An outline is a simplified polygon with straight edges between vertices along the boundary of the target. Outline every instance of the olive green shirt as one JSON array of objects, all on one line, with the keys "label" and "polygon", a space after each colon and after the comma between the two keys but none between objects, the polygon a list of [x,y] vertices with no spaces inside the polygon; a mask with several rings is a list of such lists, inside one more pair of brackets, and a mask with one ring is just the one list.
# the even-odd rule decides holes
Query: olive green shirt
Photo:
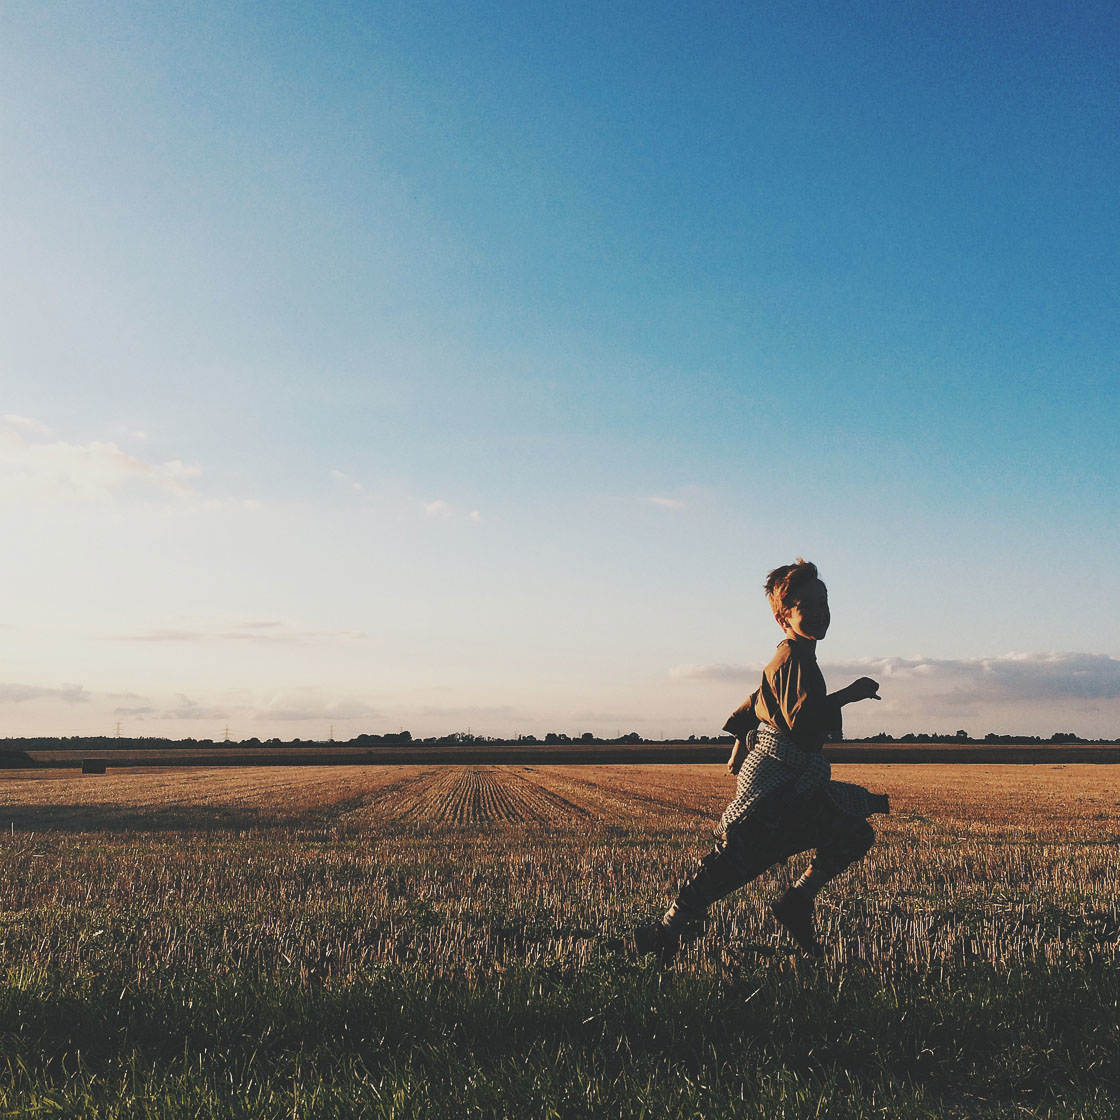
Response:
[{"label": "olive green shirt", "polygon": [[799,638],[783,640],[778,646],[774,656],[764,670],[761,686],[729,718],[723,729],[740,739],[763,722],[784,731],[804,750],[817,752],[826,739],[842,738],[842,709],[837,699],[828,695],[822,673],[816,660],[814,641]]}]

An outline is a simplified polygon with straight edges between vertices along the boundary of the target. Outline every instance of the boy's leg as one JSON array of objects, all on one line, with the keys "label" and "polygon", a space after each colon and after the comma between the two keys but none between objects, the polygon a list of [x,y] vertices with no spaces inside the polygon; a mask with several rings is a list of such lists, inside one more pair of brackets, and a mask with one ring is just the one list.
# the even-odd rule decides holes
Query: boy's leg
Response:
[{"label": "boy's leg", "polygon": [[817,841],[817,847],[810,866],[789,890],[772,904],[771,911],[804,950],[814,955],[820,955],[821,949],[813,928],[814,901],[821,888],[867,854],[874,842],[875,832],[866,820],[846,818],[838,814],[822,822],[824,833]]},{"label": "boy's leg", "polygon": [[698,928],[711,905],[760,875],[782,857],[781,837],[773,822],[760,815],[734,826],[696,866],[681,885],[676,899],[659,922],[639,927],[635,934],[638,953],[660,952],[664,963],[671,959],[679,948],[683,936]]},{"label": "boy's leg", "polygon": [[663,917],[663,926],[673,929],[702,919],[713,904],[761,874],[778,859],[764,836],[757,829],[753,835],[737,837],[735,843],[729,843],[727,838],[721,838],[712,852],[702,859],[684,881],[679,889],[677,898]]},{"label": "boy's leg", "polygon": [[875,839],[875,831],[866,820],[859,820],[851,828],[839,832],[817,848],[810,866],[793,886],[810,899],[814,899],[822,887],[864,857],[872,847]]}]

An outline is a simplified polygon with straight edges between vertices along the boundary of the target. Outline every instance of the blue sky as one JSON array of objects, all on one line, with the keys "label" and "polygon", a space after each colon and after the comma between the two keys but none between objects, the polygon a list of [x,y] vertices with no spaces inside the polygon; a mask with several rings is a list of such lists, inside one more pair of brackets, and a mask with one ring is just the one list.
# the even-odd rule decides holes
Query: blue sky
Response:
[{"label": "blue sky", "polygon": [[103,731],[120,719],[131,734],[307,736],[381,729],[716,731],[778,639],[758,589],[767,569],[805,553],[830,583],[836,623],[819,655],[831,678],[869,666],[884,677],[883,703],[851,711],[852,732],[919,728],[1120,734],[1117,299],[1120,90],[1115,5],[702,5],[200,4],[179,12],[143,5],[12,5],[0,13],[0,318],[0,518],[9,546],[0,711],[12,733]]}]

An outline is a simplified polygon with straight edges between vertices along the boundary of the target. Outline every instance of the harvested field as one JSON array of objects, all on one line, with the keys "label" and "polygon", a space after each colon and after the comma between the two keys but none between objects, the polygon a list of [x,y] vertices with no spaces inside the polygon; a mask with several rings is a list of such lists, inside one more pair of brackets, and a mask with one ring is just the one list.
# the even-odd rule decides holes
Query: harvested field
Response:
[{"label": "harvested field", "polygon": [[456,767],[428,774],[428,782],[418,782],[410,797],[393,806],[385,805],[388,820],[432,825],[481,826],[516,823],[560,826],[588,816],[587,810],[550,792],[532,779],[520,768],[472,767]]},{"label": "harvested field", "polygon": [[867,859],[821,896],[817,915],[827,954],[819,965],[796,958],[766,905],[806,860],[797,858],[719,904],[708,929],[667,973],[633,958],[622,936],[636,920],[656,914],[692,862],[735,786],[720,766],[529,766],[138,769],[40,779],[0,774],[0,942],[8,982],[0,1000],[0,1114],[90,1116],[633,1116],[986,1116],[1115,1117],[1120,1101],[1115,1041],[1120,1022],[1120,784],[1111,766],[867,765],[835,766],[835,775],[891,794],[893,814],[874,819],[880,839]]},{"label": "harvested field", "polygon": [[[103,776],[56,770],[0,772],[0,827],[92,831],[126,828],[239,829],[269,827],[320,828],[331,824],[376,830],[414,827],[477,828],[500,825],[579,830],[617,828],[706,834],[734,792],[734,782],[719,766],[338,766],[334,767],[113,769]],[[883,835],[922,835],[923,826],[973,836],[997,834],[1109,839],[1115,836],[1120,812],[1120,785],[1111,766],[952,765],[851,764],[834,766],[834,776],[891,794],[892,816],[878,819]]]},{"label": "harvested field", "polygon": [[86,775],[73,771],[0,772],[0,819],[4,827],[65,829],[77,831],[125,828],[244,828],[313,822],[325,816],[333,817],[355,803],[366,803],[415,781],[421,767],[350,767],[110,769],[105,775]]}]

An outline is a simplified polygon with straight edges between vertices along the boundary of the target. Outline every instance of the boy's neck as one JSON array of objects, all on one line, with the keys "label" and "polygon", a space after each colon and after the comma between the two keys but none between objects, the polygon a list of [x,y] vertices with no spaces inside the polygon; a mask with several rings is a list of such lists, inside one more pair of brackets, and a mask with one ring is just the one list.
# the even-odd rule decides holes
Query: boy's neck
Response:
[{"label": "boy's neck", "polygon": [[786,640],[807,650],[814,652],[818,640],[801,636],[790,630],[785,630]]}]

